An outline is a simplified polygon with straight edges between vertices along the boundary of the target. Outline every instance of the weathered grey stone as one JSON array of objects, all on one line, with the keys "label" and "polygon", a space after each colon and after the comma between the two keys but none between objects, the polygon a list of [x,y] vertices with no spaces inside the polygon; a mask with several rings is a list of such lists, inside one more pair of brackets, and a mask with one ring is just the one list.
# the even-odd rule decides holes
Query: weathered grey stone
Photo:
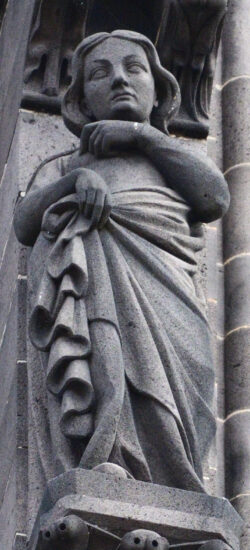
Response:
[{"label": "weathered grey stone", "polygon": [[250,79],[242,77],[242,78],[229,82],[222,90],[223,112],[223,117],[222,121],[223,125],[223,139],[224,161],[224,171],[237,164],[250,161],[250,130],[248,122],[250,115],[250,105],[249,101],[250,87]]},{"label": "weathered grey stone", "polygon": [[15,538],[16,526],[16,464],[13,462],[12,466],[7,483],[5,492],[1,500],[0,515],[0,539],[3,550],[12,550]]},{"label": "weathered grey stone", "polygon": [[6,487],[11,469],[15,463],[16,443],[16,310],[16,297],[14,296],[8,316],[5,320],[6,324],[4,329],[4,333],[2,343],[0,350],[0,376],[1,380],[0,391],[0,461],[1,468],[0,483],[0,502],[3,503]]},{"label": "weathered grey stone", "polygon": [[249,411],[241,411],[237,414],[231,416],[226,420],[225,431],[225,443],[226,465],[226,496],[231,499],[241,494],[248,494],[250,491],[250,473],[249,469],[250,457],[250,447],[249,428],[250,412]]},{"label": "weathered grey stone", "polygon": [[41,534],[41,542],[40,546],[41,550],[88,550],[89,534],[88,527],[82,519],[75,515],[70,515],[64,518],[61,518],[42,529]]},{"label": "weathered grey stone", "polygon": [[250,185],[250,165],[246,166],[237,167],[232,171],[227,174],[227,180],[229,187],[231,198],[230,208],[223,221],[224,225],[224,259],[225,261],[235,255],[250,252],[250,207],[249,203]]},{"label": "weathered grey stone", "polygon": [[[242,537],[241,538],[241,550],[248,550],[248,549],[250,546],[250,528],[247,528],[244,533]],[[249,516],[249,511],[248,513],[248,518]]]},{"label": "weathered grey stone", "polygon": [[220,419],[224,418],[225,414],[225,390],[224,367],[224,340],[216,337],[215,356],[215,368],[216,378],[217,394],[216,407],[217,415]]},{"label": "weathered grey stone", "polygon": [[26,364],[17,364],[17,376],[18,380],[17,391],[17,436],[16,440],[17,446],[16,467],[17,471],[17,477],[16,512],[17,516],[16,523],[17,531],[26,533],[27,527],[27,509],[28,487],[28,439],[27,426],[28,422],[27,391],[27,381]]},{"label": "weathered grey stone", "polygon": [[17,356],[16,343],[17,322],[16,324],[17,308],[17,297],[15,293],[12,303],[10,305],[10,309],[8,317],[5,320],[6,323],[3,337],[0,349],[0,377],[1,381],[0,390],[0,424],[3,418],[2,414],[4,410],[16,376],[16,360]]},{"label": "weathered grey stone", "polygon": [[[216,152],[216,158],[221,160],[222,150],[221,142],[222,140],[222,99],[221,90],[214,86],[213,90],[211,103],[210,116],[210,130],[209,135],[217,140],[218,145],[220,150]],[[220,166],[221,168],[221,163]]]},{"label": "weathered grey stone", "polygon": [[223,150],[221,141],[220,137],[215,137],[211,136],[207,141],[207,152],[209,156],[216,164],[222,171],[223,168]]},{"label": "weathered grey stone", "polygon": [[225,458],[224,435],[224,424],[221,419],[217,419],[216,442],[216,465],[217,469],[216,474],[216,489],[215,494],[219,497],[224,497],[225,493]]},{"label": "weathered grey stone", "polygon": [[7,164],[2,179],[0,182],[0,194],[1,216],[0,247],[0,259],[4,258],[3,257],[6,245],[9,239],[13,222],[13,217],[17,194],[18,187],[17,168],[17,153],[19,140],[18,131],[16,131],[10,151]]},{"label": "weathered grey stone", "polygon": [[158,533],[144,529],[138,529],[125,534],[121,540],[119,547],[122,550],[135,550],[139,548],[143,550],[156,547],[160,550],[169,550],[169,542],[165,537],[161,537]]},{"label": "weathered grey stone", "polygon": [[16,450],[16,381],[14,378],[9,393],[5,397],[5,401],[3,409],[1,410],[0,433],[0,439],[1,443],[0,450],[0,462],[1,466],[0,487],[0,502],[3,502],[7,484],[10,474],[12,468],[15,464]]},{"label": "weathered grey stone", "polygon": [[243,257],[236,258],[231,262],[225,265],[225,302],[226,332],[228,332],[242,326],[250,325],[250,294],[246,293],[246,288],[245,283],[249,275],[250,260],[250,256]]},{"label": "weathered grey stone", "polygon": [[17,366],[17,445],[23,447],[28,447],[28,399],[27,374],[27,366],[25,362],[23,363],[18,363]]},{"label": "weathered grey stone", "polygon": [[27,536],[24,534],[16,533],[14,545],[13,550],[26,550],[27,546],[26,548]]},{"label": "weathered grey stone", "polygon": [[225,396],[226,402],[226,408],[227,414],[229,414],[240,409],[245,409],[249,407],[250,399],[250,372],[249,368],[250,360],[250,327],[231,334],[227,339],[225,351],[225,380],[226,392]]},{"label": "weathered grey stone", "polygon": [[29,546],[30,550],[34,550],[40,529],[69,513],[75,514],[87,521],[120,536],[129,531],[139,528],[153,530],[170,540],[190,541],[205,540],[211,538],[220,538],[225,541],[235,549],[239,548],[238,540],[242,527],[242,521],[227,500],[165,487],[132,480],[125,480],[98,472],[76,469],[67,472],[49,482],[47,491],[43,500],[36,525]]},{"label": "weathered grey stone", "polygon": [[[25,191],[30,178],[41,162],[52,155],[76,148],[77,144],[77,140],[67,129],[64,124],[61,116],[51,115],[44,113],[39,113],[21,110],[19,116],[18,124],[19,142],[18,156],[19,170],[18,168],[19,178],[18,182],[20,191]],[[53,177],[53,172],[48,176]]]},{"label": "weathered grey stone", "polygon": [[15,290],[16,286],[17,272],[17,254],[18,244],[15,237],[13,227],[8,239],[0,265],[0,309],[1,313],[0,320],[0,341],[2,339],[9,313]]},{"label": "weathered grey stone", "polygon": [[[229,195],[222,175],[210,161],[199,153],[192,154],[176,140],[166,135],[164,127],[176,110],[179,102],[179,91],[175,78],[160,67],[152,44],[145,38],[117,30],[108,40],[106,34],[87,38],[76,51],[72,84],[66,94],[63,106],[64,121],[75,135],[81,136],[79,152],[71,157],[65,176],[58,166],[55,180],[40,171],[33,187],[19,204],[15,218],[15,228],[20,241],[33,247],[29,271],[31,310],[30,335],[34,346],[43,353],[30,360],[30,410],[41,460],[47,477],[71,466],[95,467],[106,461],[120,465],[136,478],[203,492],[201,462],[207,453],[214,430],[214,419],[210,410],[213,388],[212,359],[210,355],[210,336],[198,290],[196,294],[192,282],[180,265],[181,277],[175,262],[187,262],[187,272],[196,263],[194,251],[202,248],[202,233],[197,221],[211,221],[219,217],[228,206]],[[146,192],[140,200],[151,208],[156,203],[152,194],[159,187],[171,196],[169,205],[175,203],[173,215],[161,228],[161,215],[156,210],[148,220],[143,210],[143,224],[133,229],[133,212],[128,205],[128,220],[124,219],[119,230],[119,192],[128,193],[129,204],[133,204],[133,191]],[[51,224],[59,217],[53,213],[73,193],[70,216],[75,212],[81,224],[80,234],[75,234],[75,224],[64,252],[59,250],[66,224],[54,234]],[[91,71],[100,53],[107,56],[113,80],[102,78],[93,86],[92,78],[84,78],[84,91],[78,81],[86,55],[85,71]],[[126,54],[138,55],[147,70],[141,69],[135,75],[124,62]],[[122,234],[114,238],[120,243],[124,230],[131,243],[121,243],[113,250],[112,207],[115,225]],[[181,249],[174,250],[179,238],[179,224],[188,225]],[[32,131],[36,123],[34,116],[26,113],[24,119]],[[160,249],[155,245],[160,237],[146,234],[152,231],[152,222],[156,231],[162,233]],[[63,299],[58,310],[51,308],[57,299],[60,286]],[[73,293],[75,271],[79,272],[80,289]],[[71,253],[79,240],[82,248],[73,258]],[[183,200],[191,215],[181,215]],[[157,448],[153,442],[157,432],[162,433]],[[69,300],[75,311],[73,325],[70,315]],[[108,153],[112,146],[119,153],[111,158]],[[163,270],[162,248],[168,253]],[[88,274],[81,261],[86,253]],[[118,218],[112,200],[118,198]],[[173,227],[164,239],[164,233],[172,223]],[[136,280],[131,284],[128,268]],[[76,400],[81,387],[80,406]],[[75,438],[79,440],[78,448],[72,444]],[[145,240],[146,250],[138,250]],[[61,378],[61,364],[66,367]],[[189,248],[193,259],[186,257]],[[158,269],[163,272],[158,282]],[[84,102],[78,100],[84,92]],[[181,454],[182,460],[172,460]],[[163,328],[158,327],[158,317]]]},{"label": "weathered grey stone", "polygon": [[[245,533],[248,535],[247,540],[249,540],[250,522],[250,497],[249,493],[247,494],[241,494],[236,497],[232,502],[235,508],[243,519],[244,519],[245,527],[243,534]],[[247,544],[246,546],[243,546],[244,550],[248,548]]]},{"label": "weathered grey stone", "polygon": [[17,356],[19,361],[25,361],[27,354],[26,344],[27,338],[27,283],[26,279],[19,278],[17,286],[18,300],[18,331],[17,352]]},{"label": "weathered grey stone", "polygon": [[208,274],[207,279],[207,299],[211,298],[215,300],[217,299],[217,288],[218,284],[217,279],[217,256],[218,252],[217,247],[217,229],[214,222],[212,229],[209,225],[206,234],[206,254]]},{"label": "weathered grey stone", "polygon": [[[225,319],[224,304],[224,267],[222,263],[218,262],[216,268],[217,291],[217,334],[222,335],[224,332]],[[220,256],[218,256],[221,261],[222,259],[222,249],[221,252]],[[217,239],[217,243],[218,241],[220,239]]]},{"label": "weathered grey stone", "polygon": [[248,54],[249,48],[249,33],[250,25],[249,4],[248,0],[230,0],[228,7],[228,12],[225,21],[222,35],[223,51],[223,82],[227,82],[230,78],[250,74],[250,59]]},{"label": "weathered grey stone", "polygon": [[227,544],[222,541],[217,540],[215,541],[211,541],[207,542],[200,547],[200,550],[230,550],[230,548]]},{"label": "weathered grey stone", "polygon": [[217,323],[218,325],[217,312],[218,308],[217,305],[217,301],[212,301],[211,298],[208,304],[208,315],[209,323],[213,333],[213,341],[214,347],[213,345],[214,354],[215,356],[216,350],[215,352],[216,339],[215,339],[217,332],[218,334],[218,330]]},{"label": "weathered grey stone", "polygon": [[18,259],[18,274],[24,277],[25,276],[27,275],[27,261],[28,251],[27,247],[21,245],[19,246]]},{"label": "weathered grey stone", "polygon": [[27,532],[27,511],[28,489],[28,449],[23,447],[18,446],[16,454],[16,529],[18,532],[25,533]]},{"label": "weathered grey stone", "polygon": [[23,81],[23,72],[27,45],[32,17],[35,4],[35,0],[28,0],[24,3],[17,2],[14,0],[10,0],[4,3],[5,13],[1,28],[0,43],[1,58],[0,59],[0,76],[1,86],[0,109],[1,126],[0,131],[0,141],[1,145],[0,152],[0,179],[8,157],[9,151],[15,128],[22,93]]}]

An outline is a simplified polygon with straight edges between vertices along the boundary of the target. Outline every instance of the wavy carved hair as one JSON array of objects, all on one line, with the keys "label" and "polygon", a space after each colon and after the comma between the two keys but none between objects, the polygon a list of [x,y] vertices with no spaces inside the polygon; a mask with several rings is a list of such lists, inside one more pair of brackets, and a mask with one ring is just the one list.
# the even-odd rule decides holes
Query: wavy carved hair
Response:
[{"label": "wavy carved hair", "polygon": [[103,32],[94,34],[84,39],[78,46],[74,53],[72,60],[72,82],[64,96],[62,104],[62,114],[65,124],[71,132],[80,137],[83,126],[94,121],[89,119],[83,112],[81,107],[83,98],[84,66],[84,58],[94,47],[111,37],[132,41],[140,45],[144,50],[147,56],[155,82],[158,102],[158,106],[153,108],[151,115],[151,124],[155,127],[163,132],[167,133],[167,127],[170,120],[178,111],[180,104],[180,92],[178,84],[175,78],[172,74],[162,67],[156,49],[150,40],[142,34],[133,31],[125,30],[116,30],[111,33]]}]

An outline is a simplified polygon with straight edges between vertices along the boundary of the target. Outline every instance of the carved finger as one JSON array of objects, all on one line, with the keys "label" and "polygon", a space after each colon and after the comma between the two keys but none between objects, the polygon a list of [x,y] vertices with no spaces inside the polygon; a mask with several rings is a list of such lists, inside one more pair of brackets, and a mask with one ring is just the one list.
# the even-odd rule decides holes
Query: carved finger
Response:
[{"label": "carved finger", "polygon": [[84,210],[84,215],[86,218],[90,218],[92,214],[93,207],[95,202],[96,190],[94,189],[88,189],[86,199]]},{"label": "carved finger", "polygon": [[102,215],[105,202],[105,195],[103,191],[102,190],[98,190],[96,194],[96,198],[92,213],[91,222],[91,227],[98,227],[101,220]]},{"label": "carved finger", "polygon": [[108,193],[105,197],[105,199],[102,214],[99,224],[99,227],[102,228],[106,223],[110,215],[112,208],[112,204],[111,197]]},{"label": "carved finger", "polygon": [[80,140],[80,154],[83,154],[88,152],[89,146],[89,139],[91,135],[99,124],[99,122],[94,122],[96,123],[92,123],[85,125],[82,131],[81,137]]},{"label": "carved finger", "polygon": [[91,134],[89,138],[88,149],[89,153],[90,153],[93,155],[95,155],[95,144],[97,139],[101,132],[100,126],[97,126]]},{"label": "carved finger", "polygon": [[113,143],[114,139],[113,141],[112,136],[108,135],[104,136],[102,142],[102,154],[106,155],[110,153]]},{"label": "carved finger", "polygon": [[103,156],[103,142],[105,135],[104,137],[103,133],[100,133],[97,137],[95,141],[94,147],[94,151],[93,153],[97,158]]},{"label": "carved finger", "polygon": [[77,197],[79,204],[79,210],[83,212],[86,201],[87,193],[87,191],[83,189],[79,189],[77,193]]}]

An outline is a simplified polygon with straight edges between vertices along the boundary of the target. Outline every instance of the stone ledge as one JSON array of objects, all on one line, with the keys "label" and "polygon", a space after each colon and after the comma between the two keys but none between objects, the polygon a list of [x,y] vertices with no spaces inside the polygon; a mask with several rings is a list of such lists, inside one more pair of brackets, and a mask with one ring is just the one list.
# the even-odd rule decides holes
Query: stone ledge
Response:
[{"label": "stone ledge", "polygon": [[235,550],[239,550],[239,539],[243,525],[243,521],[226,499],[206,495],[133,480],[126,480],[109,475],[94,471],[76,469],[67,472],[51,480],[45,493],[31,538],[29,546],[29,550],[35,550],[38,539],[40,528],[44,528],[50,523],[66,515],[75,514],[86,521],[121,537],[127,532],[140,528],[155,531],[168,538],[171,543],[198,541],[213,539],[222,539]]}]

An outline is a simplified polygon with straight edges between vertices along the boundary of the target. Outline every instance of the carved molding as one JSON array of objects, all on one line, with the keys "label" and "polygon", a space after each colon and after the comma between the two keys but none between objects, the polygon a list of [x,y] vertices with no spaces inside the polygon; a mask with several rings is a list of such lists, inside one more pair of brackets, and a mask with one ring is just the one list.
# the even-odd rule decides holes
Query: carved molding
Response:
[{"label": "carved molding", "polygon": [[71,78],[70,65],[72,54],[76,46],[84,36],[102,30],[110,31],[116,28],[129,28],[145,34],[156,44],[163,65],[174,74],[180,85],[182,96],[182,103],[179,115],[172,124],[171,131],[178,134],[202,138],[207,136],[209,128],[209,108],[215,67],[223,20],[227,9],[227,0],[161,0],[155,3],[148,0],[122,3],[114,0],[37,0],[35,10],[26,63],[24,97],[25,106],[40,108],[56,112],[60,111],[61,98]]}]

